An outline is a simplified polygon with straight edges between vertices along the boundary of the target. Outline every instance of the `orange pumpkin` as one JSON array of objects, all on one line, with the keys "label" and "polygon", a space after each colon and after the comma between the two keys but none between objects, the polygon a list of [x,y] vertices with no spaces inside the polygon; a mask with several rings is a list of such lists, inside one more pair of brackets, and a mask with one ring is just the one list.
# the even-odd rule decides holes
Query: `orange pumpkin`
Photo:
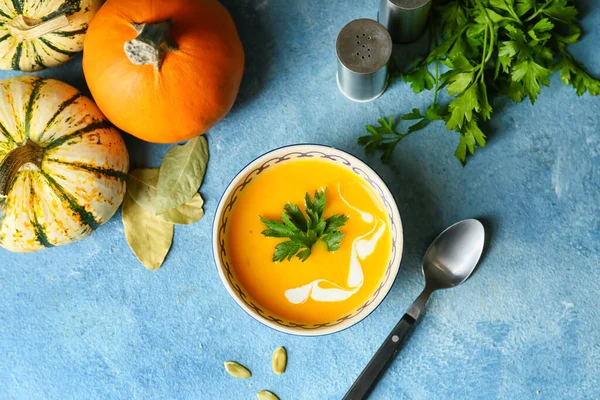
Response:
[{"label": "orange pumpkin", "polygon": [[204,133],[229,112],[236,98],[243,73],[244,53],[235,25],[226,9],[216,0],[108,0],[98,12],[89,27],[84,42],[83,70],[90,90],[99,108],[113,124],[124,131],[147,141],[159,143],[172,143],[189,139]]}]

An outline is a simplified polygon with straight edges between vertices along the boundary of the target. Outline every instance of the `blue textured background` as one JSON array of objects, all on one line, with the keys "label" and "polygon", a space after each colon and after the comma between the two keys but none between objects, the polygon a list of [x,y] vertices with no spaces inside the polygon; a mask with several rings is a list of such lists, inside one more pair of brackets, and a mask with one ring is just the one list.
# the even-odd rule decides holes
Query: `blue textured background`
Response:
[{"label": "blue textured background", "polygon": [[[421,289],[420,259],[430,240],[447,225],[467,217],[482,217],[490,235],[489,252],[472,278],[460,288],[435,294],[416,329],[374,393],[373,399],[499,398],[516,399],[599,399],[600,391],[600,98],[578,97],[554,75],[551,88],[545,88],[536,105],[496,103],[488,144],[463,168],[452,155],[458,138],[436,123],[402,142],[391,165],[382,165],[376,157],[366,158],[355,142],[367,123],[374,123],[378,116],[399,113],[428,104],[432,94],[414,95],[405,84],[395,84],[377,101],[365,104],[352,103],[337,92],[334,41],[343,25],[356,17],[376,17],[376,1],[329,1],[225,0],[237,24],[248,57],[240,97],[232,113],[209,133],[211,160],[202,193],[206,200],[206,217],[196,225],[177,227],[173,249],[160,272],[147,271],[138,263],[125,242],[120,214],[83,242],[34,254],[13,254],[0,249],[0,399],[253,399],[257,390],[269,388],[285,400],[340,399],[392,327]],[[211,254],[211,225],[217,203],[229,180],[251,159],[275,147],[302,142],[314,142],[336,146],[367,160],[383,177],[398,200],[405,229],[405,254],[396,284],[382,305],[358,326],[328,337],[304,338],[282,335],[254,321],[235,304],[220,283]],[[586,36],[571,51],[600,77],[600,4],[594,0],[579,1]],[[152,145],[127,137],[133,167],[157,166],[169,146]],[[41,73],[70,83],[86,91],[79,58],[64,66]],[[271,351],[280,344],[289,348],[289,371],[277,377],[270,370]],[[232,359],[247,365],[255,374],[250,381],[235,380],[225,373],[221,362]],[[2,71],[1,78],[17,74]]]}]

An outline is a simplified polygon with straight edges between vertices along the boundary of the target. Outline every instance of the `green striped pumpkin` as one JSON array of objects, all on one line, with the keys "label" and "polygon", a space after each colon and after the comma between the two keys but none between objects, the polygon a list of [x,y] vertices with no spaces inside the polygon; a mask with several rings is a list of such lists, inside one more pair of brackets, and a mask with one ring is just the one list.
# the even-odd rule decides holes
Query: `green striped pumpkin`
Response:
[{"label": "green striped pumpkin", "polygon": [[83,38],[89,23],[104,0],[0,0],[0,69],[9,69],[27,71],[34,71],[49,67],[57,66],[69,60],[83,49]]},{"label": "green striped pumpkin", "polygon": [[84,238],[113,216],[123,199],[125,192],[125,180],[129,165],[129,157],[121,136],[102,114],[93,102],[72,87],[59,81],[31,76],[18,76],[0,81],[0,246],[12,251],[27,252],[65,244]]}]

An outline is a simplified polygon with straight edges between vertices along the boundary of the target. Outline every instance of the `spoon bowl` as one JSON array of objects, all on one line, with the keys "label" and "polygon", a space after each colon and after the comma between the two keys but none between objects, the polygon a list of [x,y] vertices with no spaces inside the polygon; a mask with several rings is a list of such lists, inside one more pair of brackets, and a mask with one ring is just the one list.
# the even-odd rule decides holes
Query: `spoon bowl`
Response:
[{"label": "spoon bowl", "polygon": [[485,233],[483,225],[476,219],[467,219],[450,226],[435,239],[426,251],[423,261],[423,272],[426,282],[426,286],[434,290],[454,287],[464,282],[474,270],[482,254],[485,240]]}]

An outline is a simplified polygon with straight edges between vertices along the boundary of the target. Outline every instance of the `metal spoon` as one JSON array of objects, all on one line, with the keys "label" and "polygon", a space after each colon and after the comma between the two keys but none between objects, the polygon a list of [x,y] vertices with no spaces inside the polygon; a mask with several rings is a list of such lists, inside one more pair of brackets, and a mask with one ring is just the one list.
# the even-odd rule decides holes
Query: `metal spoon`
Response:
[{"label": "metal spoon", "polygon": [[366,397],[382,373],[400,349],[402,339],[411,327],[419,317],[429,297],[435,290],[449,288],[459,285],[469,277],[475,268],[483,251],[485,236],[484,226],[477,220],[473,219],[467,219],[452,225],[439,235],[428,248],[425,254],[422,267],[426,283],[424,289],[397,324],[347,393],[342,400],[362,400]]}]

